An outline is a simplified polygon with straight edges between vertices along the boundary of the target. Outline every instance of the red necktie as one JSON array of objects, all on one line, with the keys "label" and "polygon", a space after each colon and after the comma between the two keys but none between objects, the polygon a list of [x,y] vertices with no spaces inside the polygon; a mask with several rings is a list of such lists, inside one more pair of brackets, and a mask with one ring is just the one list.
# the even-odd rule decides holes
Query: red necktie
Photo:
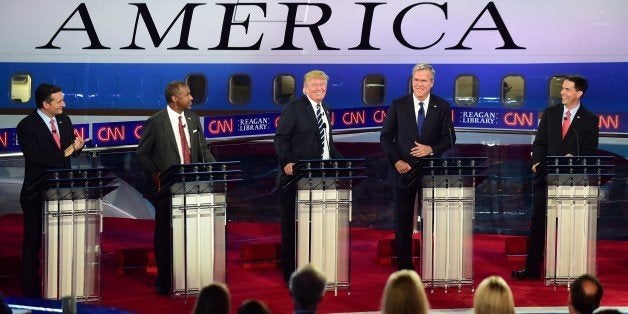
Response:
[{"label": "red necktie", "polygon": [[51,131],[54,139],[58,148],[61,149],[60,136],[58,132],[56,127],[55,120],[53,119],[50,120],[51,127]]},{"label": "red necktie", "polygon": [[567,133],[570,126],[571,121],[570,116],[570,111],[567,111],[564,117],[564,119],[562,125],[562,138],[564,139]]},{"label": "red necktie", "polygon": [[184,164],[188,164],[191,163],[191,155],[187,139],[185,134],[184,127],[185,127],[183,123],[182,122],[182,117],[180,116],[178,117],[179,121],[178,125],[179,129],[179,133],[181,141],[182,151],[184,160],[183,161]]}]

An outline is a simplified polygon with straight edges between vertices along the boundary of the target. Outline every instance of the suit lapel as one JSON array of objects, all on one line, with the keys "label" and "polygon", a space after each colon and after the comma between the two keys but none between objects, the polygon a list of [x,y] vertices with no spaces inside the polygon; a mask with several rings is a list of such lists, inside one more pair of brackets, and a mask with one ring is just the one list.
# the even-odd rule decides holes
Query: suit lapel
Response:
[{"label": "suit lapel", "polygon": [[168,139],[168,140],[171,144],[171,148],[176,152],[176,156],[179,156],[178,151],[178,149],[175,137],[174,131],[172,125],[170,121],[169,115],[166,108],[166,110],[162,111],[163,113],[160,120],[161,120],[162,128],[164,129],[164,133]]},{"label": "suit lapel", "polygon": [[430,129],[430,125],[434,123],[437,119],[438,114],[436,113],[439,109],[438,105],[435,104],[434,97],[435,96],[431,95],[429,105],[428,103],[428,108],[427,112],[423,126],[423,130],[428,130]]},{"label": "suit lapel", "polygon": [[197,126],[192,123],[192,118],[188,111],[185,115],[186,117],[190,141],[189,140],[189,145],[191,158],[191,162],[196,162],[197,160],[196,155],[197,157],[196,147],[198,147],[196,143],[197,138],[198,134],[195,133],[199,131],[197,131],[196,127]]},{"label": "suit lapel", "polygon": [[[36,111],[34,114],[37,126],[40,130],[39,129],[38,133],[41,132],[41,134],[47,134],[47,138],[51,147],[53,147],[59,149],[55,141],[50,129],[48,129],[47,121],[46,123]],[[59,121],[58,121],[55,116],[55,120],[57,120],[57,132],[61,135],[61,131],[59,125],[58,126]],[[60,137],[61,141],[63,141],[63,137]],[[49,122],[49,117],[48,120]]]},{"label": "suit lapel", "polygon": [[[417,139],[419,138],[419,132],[417,122],[417,117],[418,111],[416,114],[414,111],[414,104],[412,94],[410,94],[408,98],[403,107],[403,111],[402,115],[406,117],[402,117],[400,118],[406,119],[406,124],[414,126],[413,131],[414,129],[414,138]],[[425,122],[422,128],[423,129],[425,129]]]},{"label": "suit lapel", "polygon": [[306,111],[312,122],[317,128],[318,126],[318,122],[316,117],[316,113],[315,113],[309,100],[307,97],[308,96],[303,96],[302,100]]}]

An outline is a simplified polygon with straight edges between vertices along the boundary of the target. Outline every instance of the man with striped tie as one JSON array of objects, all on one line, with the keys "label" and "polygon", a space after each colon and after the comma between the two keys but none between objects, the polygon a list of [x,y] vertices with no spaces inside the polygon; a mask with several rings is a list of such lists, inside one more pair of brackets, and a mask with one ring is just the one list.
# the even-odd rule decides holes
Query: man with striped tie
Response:
[{"label": "man with striped tie", "polygon": [[[283,175],[293,176],[293,168],[296,162],[307,159],[331,159],[342,158],[341,154],[335,148],[331,134],[331,116],[330,109],[323,100],[326,94],[329,77],[323,72],[318,70],[314,70],[305,74],[304,81],[303,96],[285,105],[274,138],[275,149],[279,160],[279,166],[278,180]],[[282,244],[281,248],[282,254],[282,270],[284,279],[287,284],[291,275],[295,270],[295,213],[296,187],[280,192],[281,205]]]},{"label": "man with striped tie", "polygon": [[65,106],[64,96],[60,87],[49,84],[40,84],[35,91],[36,110],[20,121],[17,127],[18,140],[24,156],[25,164],[24,180],[20,196],[20,202],[23,213],[23,224],[24,228],[22,248],[23,279],[23,293],[25,297],[34,298],[40,298],[42,291],[39,254],[41,249],[42,239],[42,213],[43,197],[42,193],[36,193],[34,184],[50,169],[67,169],[71,167],[70,158],[80,153],[84,145],[84,140],[75,135],[71,119],[62,112]]}]

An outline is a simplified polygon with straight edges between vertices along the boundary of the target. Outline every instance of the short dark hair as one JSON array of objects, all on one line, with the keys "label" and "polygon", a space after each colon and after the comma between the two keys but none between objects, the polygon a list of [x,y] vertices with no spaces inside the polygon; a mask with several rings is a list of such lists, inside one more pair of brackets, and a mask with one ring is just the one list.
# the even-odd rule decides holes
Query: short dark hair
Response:
[{"label": "short dark hair", "polygon": [[576,91],[582,91],[584,96],[585,92],[586,93],[588,86],[588,81],[583,76],[577,75],[573,75],[565,77],[565,81],[566,80],[573,82],[575,87]]},{"label": "short dark hair", "polygon": [[187,86],[188,85],[184,82],[180,81],[173,81],[167,85],[165,89],[165,93],[166,103],[170,103],[172,100],[171,101],[172,96],[174,96],[179,93],[179,89],[183,86]]},{"label": "short dark hair", "polygon": [[296,304],[303,309],[315,309],[318,303],[324,294],[326,283],[326,277],[316,268],[311,264],[307,264],[293,273],[290,278],[289,283],[289,289]]},{"label": "short dark hair", "polygon": [[[579,313],[586,314],[591,313],[600,306],[600,304],[603,294],[603,288],[600,282],[595,276],[588,274],[584,274],[572,282],[570,288],[570,298],[572,307]],[[597,289],[594,294],[587,294],[584,289],[583,285],[586,281],[595,284]]]},{"label": "short dark hair", "polygon": [[194,314],[214,313],[219,314],[225,313],[226,314],[230,313],[230,309],[231,301],[230,294],[227,288],[224,284],[218,282],[214,282],[203,288],[200,293],[196,301],[195,307],[193,311]]},{"label": "short dark hair", "polygon": [[46,101],[51,101],[51,95],[58,92],[62,92],[61,87],[55,85],[49,84],[43,83],[45,84],[40,84],[35,91],[35,96],[36,108],[43,108],[43,102]]}]

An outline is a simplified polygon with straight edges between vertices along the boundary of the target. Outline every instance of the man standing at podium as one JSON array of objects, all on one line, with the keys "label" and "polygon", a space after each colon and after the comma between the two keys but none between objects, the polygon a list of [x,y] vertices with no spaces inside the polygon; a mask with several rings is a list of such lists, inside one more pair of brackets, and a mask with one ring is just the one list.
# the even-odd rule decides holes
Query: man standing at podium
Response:
[{"label": "man standing at podium", "polygon": [[215,161],[214,157],[210,154],[199,117],[190,110],[193,98],[186,83],[176,81],[167,85],[165,92],[167,107],[150,117],[144,125],[140,142],[137,151],[137,158],[140,166],[146,174],[146,181],[145,198],[149,200],[155,209],[154,251],[158,272],[156,284],[156,292],[161,295],[166,295],[171,292],[172,266],[171,262],[172,248],[172,242],[170,226],[172,214],[170,201],[171,195],[166,190],[161,193],[162,185],[159,176],[172,165]]},{"label": "man standing at podium", "polygon": [[[281,176],[291,176],[295,173],[293,167],[299,160],[314,159],[329,159],[344,158],[335,148],[331,134],[331,113],[327,104],[323,102],[326,92],[329,77],[322,71],[314,70],[305,74],[304,81],[303,96],[285,105],[274,138],[274,143],[280,166],[278,176],[279,183]],[[295,215],[296,187],[293,186],[283,191],[280,185],[282,240],[281,250],[282,254],[282,270],[284,279],[287,284],[291,275],[295,270]]]},{"label": "man standing at podium", "polygon": [[455,133],[451,119],[450,105],[446,100],[430,93],[434,83],[435,71],[430,64],[416,64],[412,71],[412,93],[404,96],[393,101],[389,109],[381,131],[380,140],[384,152],[390,164],[391,168],[389,177],[393,192],[395,232],[395,247],[397,255],[398,268],[415,270],[412,260],[412,242],[414,207],[417,193],[420,189],[420,177],[417,184],[408,187],[407,177],[416,171],[420,171],[420,159],[426,157],[438,157],[445,151],[452,148],[455,138]]},{"label": "man standing at podium", "polygon": [[542,115],[532,147],[532,170],[535,174],[533,185],[533,205],[529,238],[528,242],[526,263],[523,269],[512,272],[511,277],[518,279],[537,279],[541,277],[541,267],[544,249],[546,226],[547,196],[547,185],[543,176],[545,170],[542,163],[546,156],[563,156],[596,155],[597,151],[599,135],[598,116],[583,107],[580,101],[587,89],[588,83],[584,77],[578,76],[568,76],[563,81],[561,91],[562,104],[547,108]]},{"label": "man standing at podium", "polygon": [[20,121],[17,127],[18,140],[25,159],[25,169],[24,180],[20,196],[20,202],[23,213],[23,241],[22,245],[23,281],[23,293],[25,297],[40,298],[41,294],[40,262],[39,257],[42,241],[42,216],[43,196],[34,185],[49,169],[67,169],[72,168],[70,158],[81,152],[85,142],[79,137],[75,136],[74,129],[70,118],[62,113],[65,106],[64,97],[60,87],[48,84],[40,84],[35,91],[36,110]]}]

